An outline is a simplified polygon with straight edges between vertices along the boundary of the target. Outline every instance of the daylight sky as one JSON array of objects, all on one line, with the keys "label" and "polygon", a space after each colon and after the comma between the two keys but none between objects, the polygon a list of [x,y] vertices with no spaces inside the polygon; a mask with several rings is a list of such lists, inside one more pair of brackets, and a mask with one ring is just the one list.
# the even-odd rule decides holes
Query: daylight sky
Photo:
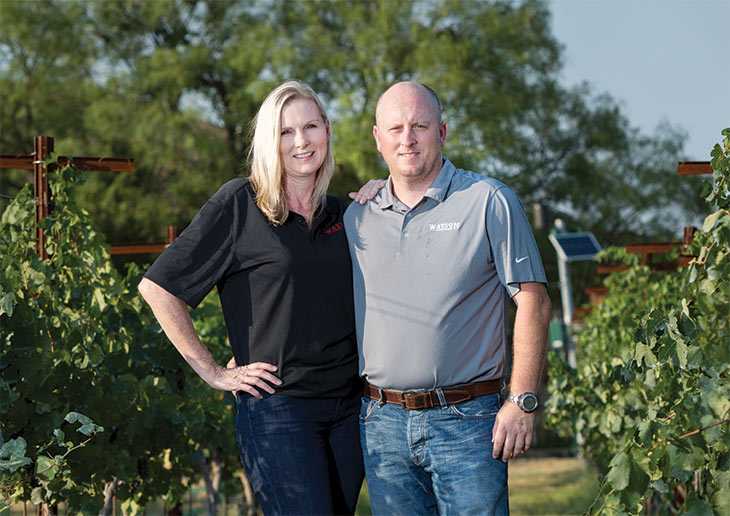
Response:
[{"label": "daylight sky", "polygon": [[688,136],[685,146],[685,158],[694,161],[708,161],[711,147],[721,141],[721,130],[730,126],[730,0],[550,0],[554,36],[565,46],[563,80],[565,85],[574,85],[587,80],[597,92],[606,92],[621,102],[632,125],[638,127],[645,133],[653,134],[659,123],[664,120],[684,130]]}]

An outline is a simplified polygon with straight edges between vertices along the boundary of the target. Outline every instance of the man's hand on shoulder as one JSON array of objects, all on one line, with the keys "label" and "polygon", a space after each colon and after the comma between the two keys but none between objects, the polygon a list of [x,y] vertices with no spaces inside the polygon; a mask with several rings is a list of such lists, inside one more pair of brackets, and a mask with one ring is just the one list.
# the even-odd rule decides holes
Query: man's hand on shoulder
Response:
[{"label": "man's hand on shoulder", "polygon": [[535,421],[535,413],[524,413],[517,405],[511,402],[506,402],[497,414],[495,423],[493,429],[493,435],[492,439],[493,447],[493,457],[498,460],[501,456],[502,461],[507,462],[508,459],[513,458],[529,449],[531,443],[533,430]]}]

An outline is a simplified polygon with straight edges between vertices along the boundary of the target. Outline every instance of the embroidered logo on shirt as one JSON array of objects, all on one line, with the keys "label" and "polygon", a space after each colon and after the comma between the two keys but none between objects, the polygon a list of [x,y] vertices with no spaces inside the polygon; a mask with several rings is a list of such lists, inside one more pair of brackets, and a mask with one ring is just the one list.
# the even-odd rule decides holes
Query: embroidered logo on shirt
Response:
[{"label": "embroidered logo on shirt", "polygon": [[447,231],[458,230],[460,226],[460,222],[449,222],[447,223],[429,224],[429,232],[434,232]]},{"label": "embroidered logo on shirt", "polygon": [[520,258],[515,258],[515,263],[519,263],[529,258],[527,257],[529,256],[525,256]]},{"label": "embroidered logo on shirt", "polygon": [[342,222],[338,222],[329,228],[325,229],[325,234],[331,234],[340,231],[344,228],[344,226]]}]

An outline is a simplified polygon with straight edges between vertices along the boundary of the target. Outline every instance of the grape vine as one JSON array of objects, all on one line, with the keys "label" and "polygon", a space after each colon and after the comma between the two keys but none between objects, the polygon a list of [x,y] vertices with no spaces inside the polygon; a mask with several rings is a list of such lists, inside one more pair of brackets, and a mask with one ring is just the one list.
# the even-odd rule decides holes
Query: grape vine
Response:
[{"label": "grape vine", "polygon": [[[714,211],[695,234],[691,252],[697,256],[689,268],[670,272],[653,271],[622,258],[631,269],[610,275],[605,281],[611,293],[590,313],[576,339],[579,352],[579,365],[574,371],[556,356],[550,356],[548,424],[562,435],[582,434],[584,454],[594,461],[602,473],[601,490],[589,513],[623,514],[681,512],[689,514],[730,514],[730,293],[730,195],[728,189],[730,177],[730,129],[723,130],[723,144],[712,149],[713,183],[702,192]],[[613,262],[623,257],[621,251],[611,250],[603,255]]]},{"label": "grape vine", "polygon": [[[211,390],[200,381],[169,342],[135,288],[143,272],[132,264],[121,274],[112,266],[108,246],[90,224],[88,214],[76,204],[75,195],[85,176],[69,165],[48,175],[56,207],[41,223],[46,231],[50,259],[42,261],[35,252],[34,201],[31,184],[22,190],[3,214],[0,226],[0,408],[0,435],[7,441],[2,448],[2,496],[6,504],[27,500],[52,506],[65,501],[70,512],[98,513],[105,502],[105,494],[115,494],[126,514],[135,514],[151,499],[162,498],[173,507],[201,474],[203,464],[215,459],[227,469],[221,489],[240,493],[241,483],[232,474],[240,469],[233,433],[231,395]],[[223,364],[229,356],[222,317],[217,300],[212,296],[194,316],[209,347]],[[83,446],[66,438],[61,426],[68,424],[68,413],[87,415],[95,433]]]}]

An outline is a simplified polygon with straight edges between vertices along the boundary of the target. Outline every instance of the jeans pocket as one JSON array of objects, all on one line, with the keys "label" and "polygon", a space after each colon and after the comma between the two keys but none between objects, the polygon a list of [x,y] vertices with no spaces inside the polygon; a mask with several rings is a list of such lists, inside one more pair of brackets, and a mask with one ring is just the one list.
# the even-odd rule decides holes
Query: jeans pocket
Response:
[{"label": "jeans pocket", "polygon": [[378,400],[374,400],[363,396],[359,417],[361,422],[368,422],[372,417],[379,404]]},{"label": "jeans pocket", "polygon": [[500,394],[492,394],[483,396],[455,405],[449,405],[449,410],[454,414],[462,419],[477,420],[495,418],[500,408]]}]

